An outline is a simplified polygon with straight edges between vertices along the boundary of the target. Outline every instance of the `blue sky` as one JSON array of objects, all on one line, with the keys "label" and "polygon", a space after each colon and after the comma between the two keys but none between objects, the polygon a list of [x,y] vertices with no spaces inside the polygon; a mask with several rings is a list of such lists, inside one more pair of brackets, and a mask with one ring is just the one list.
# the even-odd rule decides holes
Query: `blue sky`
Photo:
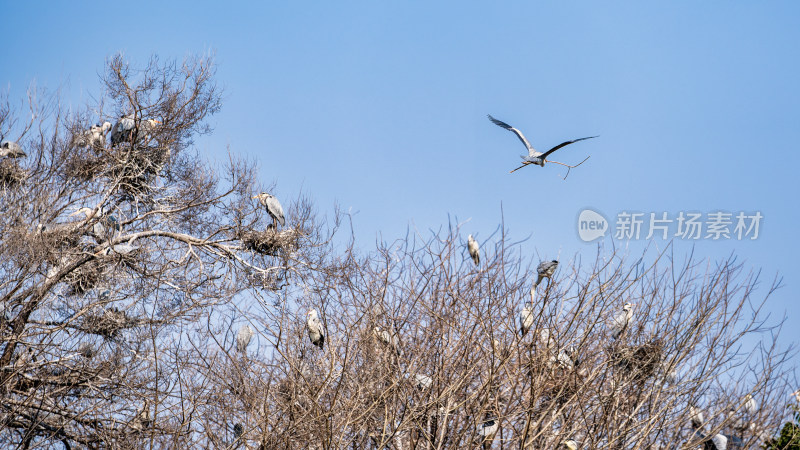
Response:
[{"label": "blue sky", "polygon": [[[669,212],[759,211],[763,216],[758,240],[697,241],[697,255],[720,260],[735,251],[749,268],[762,269],[766,280],[780,273],[786,286],[770,301],[770,312],[800,321],[797,228],[800,223],[797,201],[800,130],[799,2],[760,2],[279,2],[247,5],[230,2],[141,2],[130,10],[129,3],[3,2],[0,8],[4,22],[0,86],[21,97],[31,82],[50,89],[62,88],[66,100],[78,108],[101,92],[98,77],[108,56],[121,51],[131,62],[144,64],[152,54],[179,59],[191,54],[215,52],[218,65],[216,80],[225,90],[222,112],[210,119],[216,133],[196,143],[206,157],[224,162],[228,149],[258,161],[264,183],[277,183],[275,194],[286,202],[302,193],[313,197],[321,212],[330,212],[336,203],[352,211],[359,245],[367,251],[376,239],[395,240],[411,228],[425,233],[452,220],[467,221],[463,231],[488,240],[503,218],[514,239],[530,238],[522,248],[543,258],[593,257],[597,245],[580,242],[575,228],[578,211],[590,206],[613,221],[620,211]],[[601,135],[554,153],[554,160],[573,163],[592,157],[563,181],[561,166],[529,167],[510,175],[524,149],[512,134],[489,123],[487,112],[521,129],[540,151],[571,138]],[[787,329],[786,343],[799,340],[797,330]],[[681,242],[678,249],[688,252],[691,243]]]}]

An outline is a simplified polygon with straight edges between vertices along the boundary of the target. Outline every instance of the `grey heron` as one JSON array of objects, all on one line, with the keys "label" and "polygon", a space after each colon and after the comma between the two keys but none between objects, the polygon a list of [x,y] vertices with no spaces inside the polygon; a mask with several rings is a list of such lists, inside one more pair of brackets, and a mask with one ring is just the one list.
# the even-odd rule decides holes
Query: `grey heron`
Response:
[{"label": "grey heron", "polygon": [[[417,373],[413,375],[414,383],[415,387],[420,390],[425,390],[430,388],[433,384],[433,380],[429,376],[422,374]],[[409,375],[411,374],[407,374],[407,376]]]},{"label": "grey heron", "polygon": [[554,273],[559,263],[556,259],[551,261],[545,261],[540,263],[537,268],[537,280],[534,286],[538,286],[544,278],[548,278],[548,284],[551,277]]},{"label": "grey heron", "polygon": [[702,410],[698,409],[693,405],[689,405],[689,416],[691,427],[694,429],[702,429],[704,422],[704,416]]},{"label": "grey heron", "polygon": [[632,318],[633,313],[632,310],[635,305],[627,301],[623,306],[623,307],[621,312],[613,318],[609,328],[614,339],[618,339],[627,328]]},{"label": "grey heron", "polygon": [[321,349],[323,349],[325,338],[325,333],[317,312],[316,309],[312,309],[307,312],[307,324],[306,322],[309,337],[313,345],[317,346]]},{"label": "grey heron", "polygon": [[130,142],[134,134],[139,132],[144,133],[152,133],[161,122],[154,119],[141,120],[138,130],[137,125],[133,115],[122,116],[113,127],[111,134],[111,145],[114,146],[123,142]]},{"label": "grey heron", "polygon": [[477,430],[478,434],[484,438],[484,448],[489,448],[494,437],[498,429],[499,425],[499,420],[492,415],[487,413],[483,422],[479,425]]},{"label": "grey heron", "polygon": [[253,329],[246,324],[241,326],[237,334],[236,339],[236,347],[239,352],[244,354],[254,334]]},{"label": "grey heron", "polygon": [[373,330],[373,332],[376,337],[381,343],[390,348],[399,356],[401,354],[400,347],[399,339],[396,333],[390,333],[389,331],[376,326]]},{"label": "grey heron", "polygon": [[755,400],[751,394],[747,394],[745,398],[744,409],[745,413],[751,416],[755,415],[758,411],[758,406]]},{"label": "grey heron", "polygon": [[270,194],[265,192],[263,192],[251,198],[258,199],[261,204],[266,208],[266,210],[273,220],[272,226],[274,227],[276,222],[285,227],[285,220],[283,208],[277,198]]},{"label": "grey heron", "polygon": [[96,150],[105,146],[106,135],[112,127],[111,123],[106,121],[102,124],[96,124],[91,126],[90,129],[77,136],[74,141],[74,144],[81,147],[90,147]]},{"label": "grey heron", "polygon": [[[554,147],[543,153],[536,151],[522,133],[522,132],[506,123],[496,119],[490,115],[487,115],[492,123],[512,132],[516,135],[525,146],[528,151],[528,156],[522,156],[523,161],[523,165],[511,171],[511,173],[521,168],[531,164],[544,167],[547,157],[554,152],[568,145],[581,141],[598,137],[599,136],[593,136],[576,139],[564,142]],[[576,165],[572,166],[555,161],[550,160],[548,161],[565,166],[571,169],[578,166],[587,160],[588,156],[585,160]]]},{"label": "grey heron", "polygon": [[524,336],[531,327],[534,321],[533,310],[531,306],[526,304],[521,311],[519,316],[520,330],[522,336]]},{"label": "grey heron", "polygon": [[121,231],[121,227],[119,221],[114,215],[106,213],[102,207],[95,212],[93,208],[83,207],[68,215],[71,217],[83,214],[88,221],[94,218],[99,219],[92,225],[92,232],[98,243],[105,241],[110,234]]},{"label": "grey heron", "polygon": [[576,450],[579,448],[577,443],[574,439],[569,439],[563,442],[563,448],[565,448],[568,450]]},{"label": "grey heron", "polygon": [[471,233],[468,237],[468,251],[470,255],[476,266],[480,264],[480,251],[478,242],[472,237]]},{"label": "grey heron", "polygon": [[22,149],[20,145],[15,142],[11,141],[3,141],[0,145],[0,158],[7,158],[5,157],[13,158],[17,158],[26,156],[26,153]]}]

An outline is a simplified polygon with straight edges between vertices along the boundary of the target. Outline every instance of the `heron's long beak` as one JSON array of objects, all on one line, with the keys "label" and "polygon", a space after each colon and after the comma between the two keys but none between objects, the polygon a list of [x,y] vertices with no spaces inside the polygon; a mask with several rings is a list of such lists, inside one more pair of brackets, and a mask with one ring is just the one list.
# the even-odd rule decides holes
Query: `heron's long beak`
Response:
[{"label": "heron's long beak", "polygon": [[251,198],[254,199],[258,198],[258,195],[254,196]]}]

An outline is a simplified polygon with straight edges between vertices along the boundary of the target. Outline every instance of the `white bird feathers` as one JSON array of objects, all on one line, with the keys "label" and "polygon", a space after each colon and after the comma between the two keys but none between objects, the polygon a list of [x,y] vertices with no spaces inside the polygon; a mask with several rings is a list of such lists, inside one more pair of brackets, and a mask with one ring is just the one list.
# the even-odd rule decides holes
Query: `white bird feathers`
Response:
[{"label": "white bird feathers", "polygon": [[246,350],[251,340],[254,335],[254,332],[250,326],[246,324],[241,326],[237,334],[236,339],[236,346],[237,350],[241,353],[246,353]]},{"label": "white bird feathers", "polygon": [[325,335],[323,327],[318,315],[318,312],[314,309],[310,309],[307,314],[307,328],[310,339],[313,345],[323,349],[325,339]]},{"label": "white bird feathers", "polygon": [[26,156],[26,153],[22,149],[20,145],[15,142],[11,141],[3,141],[0,145],[0,157],[4,158],[6,157],[13,158],[17,158]]},{"label": "white bird feathers", "polygon": [[702,411],[691,404],[689,407],[689,417],[692,428],[697,429],[702,428],[704,421],[704,417]]},{"label": "white bird feathers", "polygon": [[472,237],[471,233],[468,237],[468,251],[470,255],[476,266],[480,264],[480,253],[479,246],[478,242]]},{"label": "white bird feathers", "polygon": [[81,147],[89,147],[95,150],[102,149],[105,145],[106,135],[113,125],[107,121],[102,124],[96,124],[91,126],[90,129],[76,136],[74,140],[74,145]]},{"label": "white bird feathers", "polygon": [[537,268],[537,280],[534,286],[538,286],[544,278],[548,278],[548,284],[551,277],[554,273],[559,263],[556,259],[551,261],[545,261],[540,263]]},{"label": "white bird feathers", "polygon": [[613,338],[615,339],[619,338],[622,333],[626,330],[632,317],[632,311],[634,304],[627,302],[623,306],[622,311],[618,315],[614,317],[609,327]]},{"label": "white bird feathers", "polygon": [[278,223],[282,226],[285,226],[285,220],[283,208],[277,198],[270,194],[265,192],[263,192],[251,198],[258,199],[262,206],[266,207],[266,210],[273,220],[273,227],[276,221]]},{"label": "white bird feathers", "polygon": [[130,142],[133,136],[140,133],[142,134],[152,133],[160,123],[158,120],[152,119],[141,120],[140,124],[138,128],[133,115],[128,115],[121,118],[114,126],[111,132],[111,145],[114,146],[123,142]]},{"label": "white bird feathers", "polygon": [[511,126],[506,123],[496,119],[490,115],[487,115],[491,122],[498,126],[510,131],[514,133],[525,146],[528,151],[528,156],[522,156],[523,161],[523,166],[513,170],[510,172],[513,172],[526,165],[532,164],[544,167],[546,159],[552,153],[561,148],[579,141],[585,140],[598,137],[599,136],[594,136],[581,138],[564,142],[554,147],[543,153],[536,151],[522,133],[521,131]]},{"label": "white bird feathers", "polygon": [[534,320],[532,307],[526,304],[523,308],[520,313],[519,319],[520,329],[521,335],[524,336],[533,324]]},{"label": "white bird feathers", "polygon": [[744,411],[749,415],[754,416],[758,411],[758,406],[755,400],[751,394],[747,394],[745,398]]}]

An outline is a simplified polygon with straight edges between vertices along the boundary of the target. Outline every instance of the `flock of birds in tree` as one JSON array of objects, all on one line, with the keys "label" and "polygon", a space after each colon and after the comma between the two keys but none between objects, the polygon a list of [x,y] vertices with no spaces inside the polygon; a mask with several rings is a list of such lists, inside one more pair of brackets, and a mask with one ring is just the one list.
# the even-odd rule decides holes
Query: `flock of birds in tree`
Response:
[{"label": "flock of birds in tree", "polygon": [[[154,119],[140,120],[139,125],[132,115],[122,117],[113,127],[109,122],[97,124],[76,137],[74,141],[75,145],[97,149],[105,147],[106,137],[110,130],[112,147],[124,142],[131,142],[137,133],[151,132],[161,123]],[[544,166],[546,162],[556,163],[572,169],[584,163],[588,157],[574,166],[546,159],[554,152],[570,144],[598,137],[592,136],[566,141],[544,152],[536,151],[521,131],[489,115],[490,122],[514,133],[525,146],[529,154],[522,156],[523,164],[510,172],[529,165]],[[560,263],[556,260],[541,262],[537,268],[537,279],[531,289],[531,304],[525,303],[519,315],[519,329],[521,337],[525,336],[535,322],[533,303],[538,285],[546,278],[550,280]],[[690,405],[690,425],[704,441],[704,449],[722,450],[742,444],[739,438],[719,433],[709,438],[702,435],[704,420],[703,412]],[[88,220],[96,216],[99,220],[92,226],[92,233],[98,242],[106,239],[109,234],[121,230],[116,217],[101,209],[95,210],[85,207],[73,212],[71,216],[82,215]],[[265,191],[251,198],[258,200],[272,219],[266,229],[274,230],[286,223],[283,209],[277,198]],[[326,332],[317,310],[312,308],[307,312],[306,327],[312,345],[324,350]],[[616,340],[625,332],[632,320],[634,303],[626,302],[619,313],[613,316],[607,325],[611,337]],[[27,156],[21,146],[14,141],[1,141],[0,146],[0,158],[19,158]],[[400,355],[401,351],[397,335],[375,326],[374,333],[377,339]],[[236,335],[236,350],[244,354],[255,334],[250,325],[243,325]],[[579,360],[574,347],[560,352],[551,358],[563,366],[570,367],[577,366]],[[478,434],[485,437],[493,436],[499,426],[497,417],[487,415],[478,428]],[[470,233],[467,242],[467,250],[476,267],[480,265],[480,245]],[[425,374],[414,374],[414,383],[421,389],[429,388],[434,381]],[[757,412],[757,404],[749,394],[745,400],[744,411],[751,416]],[[131,243],[114,245],[113,250],[119,253],[128,253],[136,249]],[[580,448],[575,440],[570,439],[562,443],[563,448],[574,449]],[[553,342],[546,328],[537,338],[548,343]]]}]

